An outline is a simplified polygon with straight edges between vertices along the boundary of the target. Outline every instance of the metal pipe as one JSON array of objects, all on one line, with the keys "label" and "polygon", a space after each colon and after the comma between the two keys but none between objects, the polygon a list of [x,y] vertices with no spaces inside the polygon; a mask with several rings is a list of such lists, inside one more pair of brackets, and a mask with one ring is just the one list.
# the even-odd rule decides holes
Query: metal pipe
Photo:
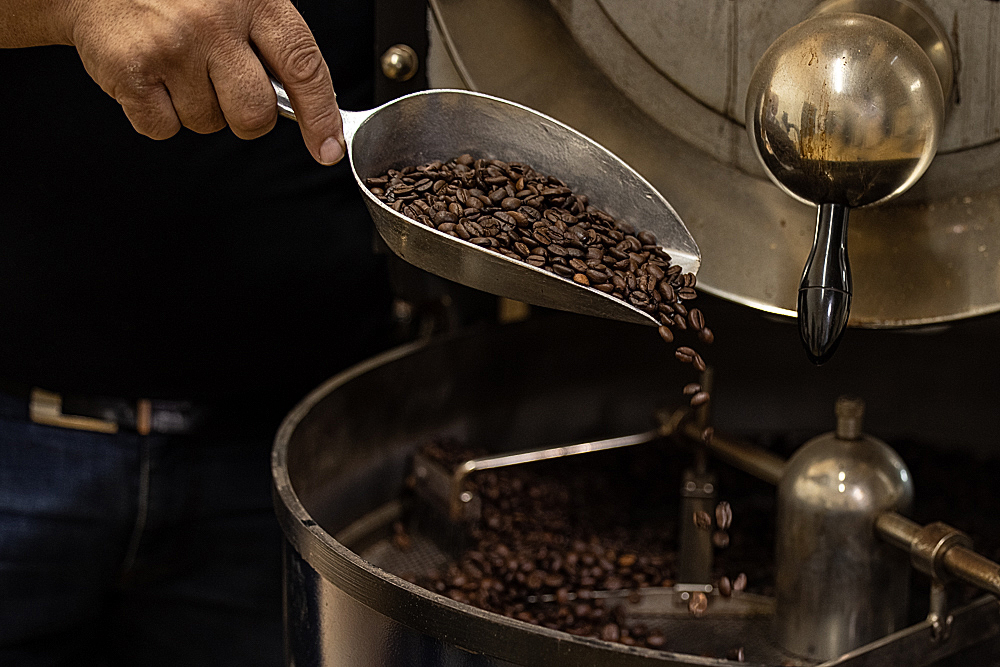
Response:
[{"label": "metal pipe", "polygon": [[[695,442],[701,443],[720,460],[766,482],[776,485],[780,482],[787,462],[773,453],[748,443],[714,434],[708,442],[703,442],[701,432],[695,424],[688,422],[682,428],[683,435]],[[1000,564],[984,557],[961,543],[937,550],[935,561],[937,572],[944,571],[952,576],[981,589],[1000,596]],[[911,554],[922,542],[928,542],[928,526],[923,526],[893,511],[885,511],[876,516],[875,528],[878,535],[888,543]],[[949,536],[961,534],[955,529],[945,526]],[[916,568],[934,577],[935,572],[921,566]]]},{"label": "metal pipe", "polygon": [[707,442],[703,442],[702,431],[693,423],[688,422],[683,427],[683,434],[695,442],[700,442],[717,458],[751,475],[771,484],[776,485],[780,482],[786,463],[784,459],[768,451],[750,444],[715,434]]}]

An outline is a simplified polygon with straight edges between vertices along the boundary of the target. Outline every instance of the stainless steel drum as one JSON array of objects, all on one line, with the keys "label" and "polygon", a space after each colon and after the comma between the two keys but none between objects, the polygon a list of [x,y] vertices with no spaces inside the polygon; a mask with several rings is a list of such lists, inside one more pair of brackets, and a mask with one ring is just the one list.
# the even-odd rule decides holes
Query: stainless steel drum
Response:
[{"label": "stainless steel drum", "polygon": [[[311,393],[289,414],[278,433],[272,459],[276,509],[287,539],[285,575],[289,664],[299,667],[508,666],[726,665],[726,661],[699,657],[700,652],[736,637],[746,642],[749,664],[782,664],[769,618],[743,619],[724,627],[705,618],[677,624],[672,647],[684,645],[684,653],[670,653],[576,637],[473,608],[411,584],[396,576],[376,544],[391,537],[393,521],[401,516],[412,454],[430,435],[448,434],[495,452],[637,433],[649,429],[655,408],[683,403],[680,388],[695,377],[690,367],[679,365],[653,330],[614,321],[551,313],[521,324],[479,331],[396,349],[338,375]],[[748,434],[762,441],[803,440],[829,428],[832,398],[848,392],[867,397],[870,417],[866,430],[887,439],[918,435],[945,448],[960,445],[991,450],[999,424],[993,398],[1000,390],[996,361],[974,365],[983,356],[968,341],[1000,336],[1000,320],[983,320],[937,334],[861,331],[851,340],[856,352],[825,368],[824,384],[817,388],[814,369],[789,342],[797,337],[794,327],[748,315],[743,307],[701,296],[718,336],[709,361],[717,363],[713,403],[716,432]],[[975,639],[995,635],[1000,618],[987,607]],[[942,394],[938,388],[963,383],[980,388],[977,395]],[[922,488],[917,478],[916,497],[963,493],[967,490]],[[969,624],[956,620],[955,637]],[[901,363],[905,358],[920,358],[922,365]],[[676,448],[676,457],[690,457],[688,450]],[[864,661],[835,664],[903,664]],[[975,414],[957,429],[957,419]]]}]

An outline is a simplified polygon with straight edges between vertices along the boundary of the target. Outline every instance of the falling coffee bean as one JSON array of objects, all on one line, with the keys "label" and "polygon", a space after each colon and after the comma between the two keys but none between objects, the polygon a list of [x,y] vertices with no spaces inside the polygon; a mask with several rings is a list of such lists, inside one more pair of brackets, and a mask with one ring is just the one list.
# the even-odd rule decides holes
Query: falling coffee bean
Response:
[{"label": "falling coffee bean", "polygon": [[745,573],[740,573],[737,577],[733,582],[733,591],[741,591],[745,590],[747,583],[747,578]]},{"label": "falling coffee bean", "polygon": [[720,530],[728,530],[731,524],[733,515],[731,505],[725,501],[721,501],[716,507],[715,512],[716,522]]},{"label": "falling coffee bean", "polygon": [[721,549],[728,547],[730,539],[728,533],[723,530],[717,530],[713,533],[712,540],[714,546]]},{"label": "falling coffee bean", "polygon": [[732,584],[729,578],[724,575],[719,581],[717,585],[718,590],[720,594],[724,597],[730,597],[733,591]]},{"label": "falling coffee bean", "polygon": [[700,391],[690,398],[690,405],[693,407],[697,407],[704,404],[708,402],[709,398],[709,393],[702,391]]},{"label": "falling coffee bean", "polygon": [[693,522],[696,527],[703,530],[707,530],[711,528],[712,524],[711,516],[706,512],[702,510],[698,510],[693,513]]},{"label": "falling coffee bean", "polygon": [[691,363],[697,354],[694,350],[689,347],[683,346],[675,349],[675,355],[678,360],[684,363]]},{"label": "falling coffee bean", "polygon": [[696,618],[701,618],[707,610],[708,606],[708,599],[705,593],[699,591],[692,593],[688,603],[688,609],[690,614]]}]

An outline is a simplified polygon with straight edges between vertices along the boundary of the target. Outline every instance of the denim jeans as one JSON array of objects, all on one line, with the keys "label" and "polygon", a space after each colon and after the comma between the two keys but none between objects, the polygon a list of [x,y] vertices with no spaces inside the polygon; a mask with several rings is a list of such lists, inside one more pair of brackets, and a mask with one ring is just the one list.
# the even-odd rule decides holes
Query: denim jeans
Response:
[{"label": "denim jeans", "polygon": [[280,534],[271,505],[269,455],[273,431],[262,428],[258,436],[237,437],[220,433],[171,436],[122,433],[111,435],[34,424],[27,420],[25,402],[0,394],[0,667],[120,665],[181,667],[189,665],[273,666],[282,664]]}]

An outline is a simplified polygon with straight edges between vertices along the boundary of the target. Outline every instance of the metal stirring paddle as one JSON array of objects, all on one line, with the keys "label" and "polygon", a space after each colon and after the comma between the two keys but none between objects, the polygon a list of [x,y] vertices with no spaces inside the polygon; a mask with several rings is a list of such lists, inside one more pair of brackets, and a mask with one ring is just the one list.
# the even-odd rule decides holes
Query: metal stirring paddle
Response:
[{"label": "metal stirring paddle", "polygon": [[[379,201],[364,185],[364,179],[384,174],[388,169],[452,158],[466,153],[528,164],[538,171],[558,177],[610,215],[652,233],[682,271],[697,274],[701,261],[699,247],[670,204],[641,176],[604,147],[558,121],[513,102],[474,92],[442,89],[410,94],[369,111],[341,111],[350,166],[378,231],[389,247],[405,261],[436,275],[485,292],[544,307],[655,326],[660,322],[653,316],[621,300],[543,270],[484,249],[407,218]],[[271,80],[278,97],[279,114],[294,120],[296,116],[281,85]]]}]

